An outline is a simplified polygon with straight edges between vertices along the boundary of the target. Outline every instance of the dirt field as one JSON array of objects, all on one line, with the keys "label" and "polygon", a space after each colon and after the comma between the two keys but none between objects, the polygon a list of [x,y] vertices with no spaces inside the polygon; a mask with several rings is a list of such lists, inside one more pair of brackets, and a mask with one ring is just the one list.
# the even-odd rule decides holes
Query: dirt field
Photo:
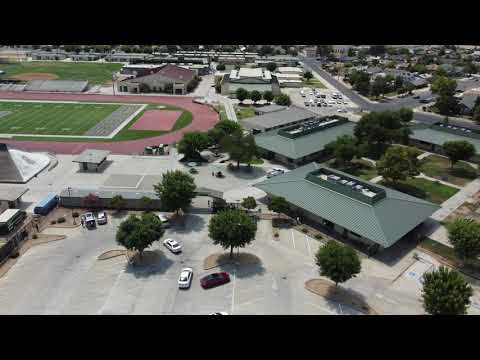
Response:
[{"label": "dirt field", "polygon": [[10,77],[13,79],[25,81],[36,80],[53,80],[58,79],[58,76],[54,74],[48,73],[25,73],[23,74],[17,75]]}]

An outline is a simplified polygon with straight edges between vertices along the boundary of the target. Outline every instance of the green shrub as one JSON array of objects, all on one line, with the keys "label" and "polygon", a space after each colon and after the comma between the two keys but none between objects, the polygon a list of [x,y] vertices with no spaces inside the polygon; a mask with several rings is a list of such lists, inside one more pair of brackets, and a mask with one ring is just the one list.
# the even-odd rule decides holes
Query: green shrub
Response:
[{"label": "green shrub", "polygon": [[316,234],[314,237],[318,240],[319,240],[323,239],[322,235],[320,234]]},{"label": "green shrub", "polygon": [[65,217],[61,217],[57,219],[57,223],[61,224],[59,223],[65,223],[66,221]]},{"label": "green shrub", "polygon": [[37,239],[38,238],[37,234],[33,234],[32,237],[33,239]]},{"label": "green shrub", "polygon": [[55,220],[51,220],[50,224],[53,225],[57,223],[57,221]]},{"label": "green shrub", "polygon": [[301,231],[304,233],[308,233],[308,228],[304,227],[303,227]]},{"label": "green shrub", "polygon": [[78,218],[79,217],[79,213],[77,212],[73,212],[72,216],[75,218]]},{"label": "green shrub", "polygon": [[473,179],[477,177],[478,173],[475,169],[466,167],[460,167],[458,166],[450,169],[450,173],[454,176],[456,176],[462,178]]}]

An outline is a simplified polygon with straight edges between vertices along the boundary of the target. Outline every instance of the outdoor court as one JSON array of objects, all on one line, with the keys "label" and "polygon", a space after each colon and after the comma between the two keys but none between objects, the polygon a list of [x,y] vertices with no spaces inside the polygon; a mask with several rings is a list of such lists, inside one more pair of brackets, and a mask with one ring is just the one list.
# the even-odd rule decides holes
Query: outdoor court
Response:
[{"label": "outdoor court", "polygon": [[161,143],[166,144],[177,142],[182,138],[185,132],[198,131],[206,131],[213,127],[219,119],[218,114],[208,106],[194,103],[190,97],[164,96],[113,95],[73,94],[43,93],[7,92],[0,92],[0,99],[23,100],[64,101],[103,102],[107,103],[138,104],[146,103],[167,105],[191,112],[193,117],[192,122],[187,126],[179,130],[173,131],[166,134],[135,140],[129,140],[112,142],[83,142],[71,139],[75,141],[58,141],[26,140],[6,139],[1,141],[27,151],[47,151],[59,154],[77,154],[88,148],[109,150],[116,154],[125,154],[142,153],[146,146],[157,145]]}]

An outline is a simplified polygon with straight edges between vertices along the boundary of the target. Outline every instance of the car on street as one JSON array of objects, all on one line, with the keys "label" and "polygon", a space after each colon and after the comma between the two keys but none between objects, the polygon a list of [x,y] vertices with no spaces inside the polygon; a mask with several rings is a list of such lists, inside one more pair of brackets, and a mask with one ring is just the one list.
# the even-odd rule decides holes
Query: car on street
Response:
[{"label": "car on street", "polygon": [[101,225],[107,224],[107,215],[105,211],[102,211],[97,214],[97,222],[100,226]]},{"label": "car on street", "polygon": [[173,239],[168,238],[163,241],[163,245],[173,253],[176,254],[181,252],[182,251],[182,247],[179,242]]},{"label": "car on street", "polygon": [[188,289],[191,285],[191,284],[193,277],[193,269],[188,267],[187,268],[183,268],[180,274],[178,281],[178,285],[180,289]]},{"label": "car on street", "polygon": [[342,113],[347,113],[347,110],[345,109],[337,109],[337,112]]},{"label": "car on street", "polygon": [[210,314],[208,315],[230,315],[226,312],[214,312]]},{"label": "car on street", "polygon": [[202,287],[202,288],[207,289],[225,284],[230,282],[230,277],[228,273],[224,272],[218,272],[220,273],[215,273],[207,275],[200,279],[200,283]]},{"label": "car on street", "polygon": [[158,214],[158,217],[161,222],[162,222],[162,226],[165,228],[169,228],[170,227],[170,223],[168,218],[163,214]]},{"label": "car on street", "polygon": [[95,228],[96,226],[96,220],[94,215],[90,212],[89,212],[82,215],[81,220],[82,225],[87,228]]}]

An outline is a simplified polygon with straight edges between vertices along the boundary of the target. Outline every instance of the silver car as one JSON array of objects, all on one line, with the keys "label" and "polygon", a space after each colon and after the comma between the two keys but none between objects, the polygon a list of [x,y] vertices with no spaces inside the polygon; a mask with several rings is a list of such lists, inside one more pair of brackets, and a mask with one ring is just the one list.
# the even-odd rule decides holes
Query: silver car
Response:
[{"label": "silver car", "polygon": [[166,239],[163,241],[163,245],[173,253],[176,254],[182,251],[182,247],[176,240],[170,239]]},{"label": "silver car", "polygon": [[183,268],[180,274],[178,281],[178,285],[180,289],[188,289],[191,285],[191,284],[193,277],[193,269],[191,268]]},{"label": "silver car", "polygon": [[97,214],[97,222],[100,226],[101,225],[107,224],[107,216],[106,212],[102,211]]}]

